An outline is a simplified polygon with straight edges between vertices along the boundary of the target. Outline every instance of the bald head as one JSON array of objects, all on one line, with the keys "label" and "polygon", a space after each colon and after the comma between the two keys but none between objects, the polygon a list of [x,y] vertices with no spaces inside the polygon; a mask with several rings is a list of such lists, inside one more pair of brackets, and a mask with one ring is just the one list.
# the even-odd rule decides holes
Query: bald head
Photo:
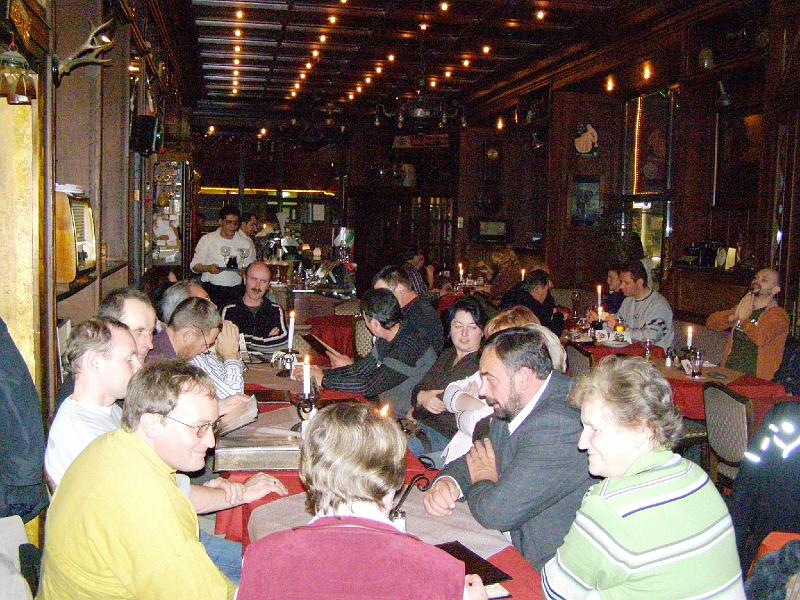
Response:
[{"label": "bald head", "polygon": [[759,270],[751,284],[751,291],[759,300],[766,301],[772,300],[780,291],[780,278],[778,272],[771,268],[767,268]]},{"label": "bald head", "polygon": [[245,294],[243,299],[244,305],[254,307],[262,304],[265,294],[269,291],[271,279],[271,270],[266,264],[257,261],[249,265],[245,274]]}]

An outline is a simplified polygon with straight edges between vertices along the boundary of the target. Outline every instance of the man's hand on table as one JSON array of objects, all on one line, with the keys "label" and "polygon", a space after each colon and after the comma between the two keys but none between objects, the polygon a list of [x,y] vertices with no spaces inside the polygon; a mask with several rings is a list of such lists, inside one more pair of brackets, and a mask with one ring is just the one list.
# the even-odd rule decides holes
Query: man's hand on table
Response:
[{"label": "man's hand on table", "polygon": [[326,353],[330,361],[333,368],[337,368],[352,365],[354,361],[353,359],[331,348],[329,348]]},{"label": "man's hand on table", "polygon": [[219,415],[222,416],[241,406],[247,405],[251,400],[250,396],[243,394],[234,394],[219,401],[218,408]]},{"label": "man's hand on table", "polygon": [[248,480],[243,484],[244,488],[244,503],[249,503],[260,499],[270,493],[275,493],[281,496],[288,495],[288,490],[282,482],[273,476],[263,473],[259,473]]},{"label": "man's hand on table", "polygon": [[[310,365],[310,374],[315,380],[318,387],[321,387],[324,374],[322,368],[317,365]],[[302,382],[303,378],[303,364],[296,364],[291,375],[291,379]]]},{"label": "man's hand on table", "polygon": [[497,468],[495,455],[491,441],[487,439],[483,441],[478,440],[474,443],[473,447],[466,456],[466,462],[469,470],[471,481],[474,484],[480,481],[490,481],[495,484],[499,479]]},{"label": "man's hand on table", "polygon": [[460,496],[460,492],[457,484],[451,478],[444,478],[437,481],[433,486],[426,494],[423,500],[423,504],[427,512],[434,516],[449,516],[453,511],[457,501]]},{"label": "man's hand on table", "polygon": [[428,410],[432,414],[442,414],[446,409],[441,397],[444,390],[442,389],[436,389],[434,390],[423,390],[418,393],[417,398],[417,402]]}]

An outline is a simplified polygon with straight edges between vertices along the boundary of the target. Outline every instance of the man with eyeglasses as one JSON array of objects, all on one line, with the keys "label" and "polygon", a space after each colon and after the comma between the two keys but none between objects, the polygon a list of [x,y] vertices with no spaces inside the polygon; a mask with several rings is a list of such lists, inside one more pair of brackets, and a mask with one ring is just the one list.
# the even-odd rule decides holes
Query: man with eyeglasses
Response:
[{"label": "man with eyeglasses", "polygon": [[216,306],[224,306],[235,301],[241,294],[241,286],[242,282],[241,271],[255,260],[256,252],[253,240],[239,230],[241,215],[238,209],[228,206],[220,210],[220,228],[201,237],[197,244],[190,266],[193,272],[201,275],[201,279]]},{"label": "man with eyeglasses", "polygon": [[279,481],[262,474],[258,486],[227,485],[223,494],[208,495],[205,507],[199,507],[193,492],[192,502],[176,481],[176,471],[191,472],[203,467],[207,450],[215,445],[214,427],[219,415],[212,381],[198,368],[180,361],[165,361],[145,367],[130,380],[122,416],[122,428],[95,441],[76,459],[63,478],[49,510],[39,598],[103,598],[107,600],[141,598],[233,599],[237,587],[215,567],[199,540],[197,513],[220,510],[257,499],[272,491],[283,494],[287,493]]}]

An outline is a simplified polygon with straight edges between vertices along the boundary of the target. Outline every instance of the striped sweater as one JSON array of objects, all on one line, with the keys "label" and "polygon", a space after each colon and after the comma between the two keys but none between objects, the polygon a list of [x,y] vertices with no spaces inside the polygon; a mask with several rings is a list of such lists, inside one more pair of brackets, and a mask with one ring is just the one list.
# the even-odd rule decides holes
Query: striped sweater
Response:
[{"label": "striped sweater", "polygon": [[727,508],[705,472],[696,465],[667,450],[650,451],[634,461],[625,476],[606,479],[589,490],[561,547],[541,572],[545,598],[575,600],[587,598],[622,599],[641,598],[650,600],[688,598],[745,599],[733,528]]}]

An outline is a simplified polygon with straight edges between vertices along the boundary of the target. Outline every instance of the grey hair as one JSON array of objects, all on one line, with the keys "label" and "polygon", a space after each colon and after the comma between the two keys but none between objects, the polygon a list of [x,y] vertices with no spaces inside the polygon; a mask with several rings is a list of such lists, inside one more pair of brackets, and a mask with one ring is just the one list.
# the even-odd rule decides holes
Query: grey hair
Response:
[{"label": "grey hair", "polygon": [[495,333],[486,341],[485,348],[492,347],[507,370],[512,374],[526,367],[531,369],[540,380],[546,379],[550,374],[553,368],[553,363],[547,347],[544,335],[540,331],[524,327],[512,327]]},{"label": "grey hair", "polygon": [[577,408],[590,399],[599,398],[606,404],[617,423],[624,427],[635,428],[644,425],[652,431],[653,440],[657,446],[673,447],[681,439],[683,430],[683,417],[672,401],[672,390],[670,384],[656,367],[641,357],[623,356],[608,356],[587,374],[579,377],[570,397],[570,403]]},{"label": "grey hair", "polygon": [[202,287],[199,281],[195,279],[186,279],[178,282],[169,287],[163,294],[159,306],[159,319],[164,323],[169,323],[176,308],[179,304],[191,296],[190,290],[195,287]]}]

